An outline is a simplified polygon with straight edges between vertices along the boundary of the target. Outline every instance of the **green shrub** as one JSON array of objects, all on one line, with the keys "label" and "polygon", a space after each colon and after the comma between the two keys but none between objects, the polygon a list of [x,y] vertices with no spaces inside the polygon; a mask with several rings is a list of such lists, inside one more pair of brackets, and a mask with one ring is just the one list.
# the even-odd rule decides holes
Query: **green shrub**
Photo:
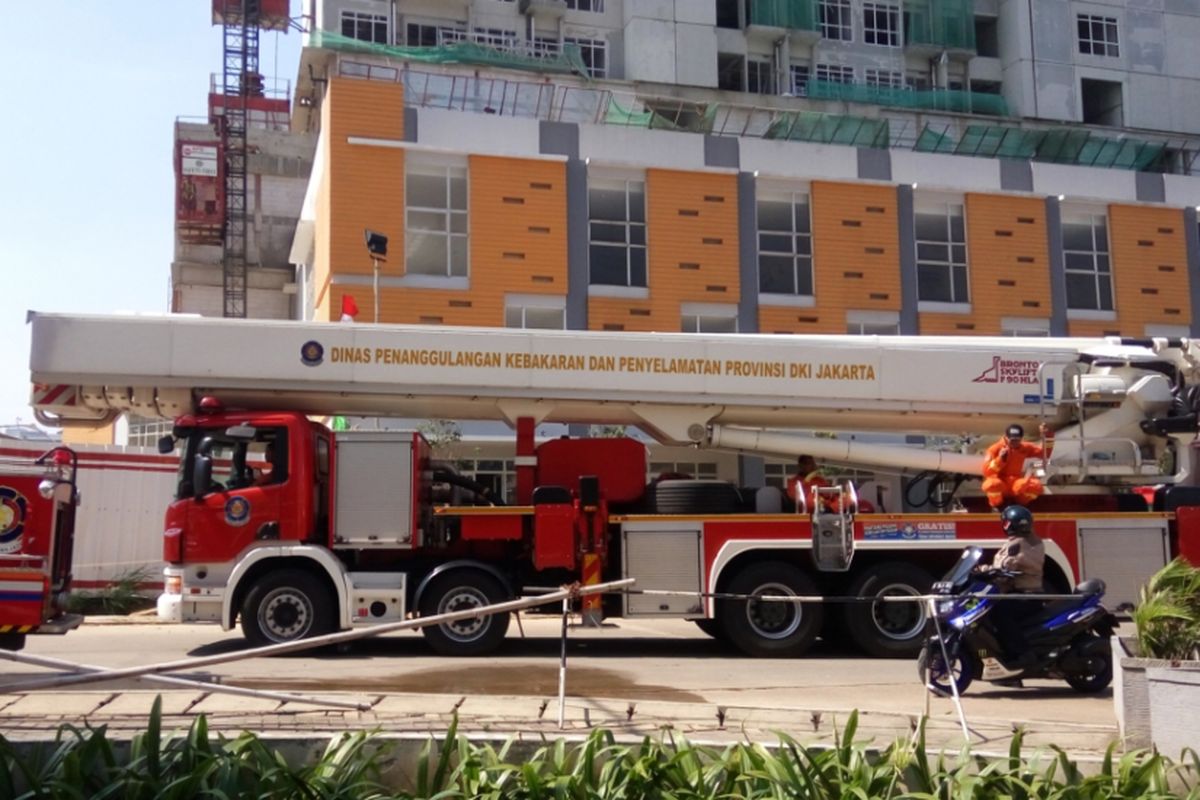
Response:
[{"label": "green shrub", "polygon": [[110,586],[102,590],[72,592],[69,598],[67,610],[74,613],[89,614],[125,614],[153,607],[155,603],[155,599],[142,596],[140,587],[151,577],[151,571],[144,566],[121,573]]},{"label": "green shrub", "polygon": [[927,756],[923,722],[912,736],[880,751],[855,741],[857,714],[851,714],[833,748],[805,747],[784,734],[775,748],[745,742],[721,748],[694,746],[667,733],[665,741],[648,738],[632,745],[618,744],[610,731],[598,730],[576,745],[558,739],[522,756],[513,740],[498,748],[473,744],[452,725],[443,740],[427,742],[406,787],[388,787],[381,778],[393,764],[392,743],[370,732],[345,733],[333,739],[314,764],[293,765],[251,733],[212,741],[202,715],[183,736],[163,737],[160,702],[155,702],[146,730],[125,746],[109,739],[105,728],[61,726],[53,745],[26,756],[0,735],[0,798],[50,800],[84,798],[139,800],[187,798],[286,798],[348,800],[387,798],[490,798],[494,800],[599,800],[625,798],[730,798],[852,798],[856,800],[932,800],[1010,798],[1022,800],[1117,800],[1121,798],[1200,798],[1200,759],[1190,750],[1179,765],[1158,754],[1136,751],[1117,758],[1111,746],[1096,775],[1087,776],[1058,748],[1026,758],[1021,755],[1022,735],[1015,736],[1007,758],[989,760],[964,750],[956,756]]},{"label": "green shrub", "polygon": [[1176,660],[1200,659],[1200,569],[1192,566],[1181,558],[1177,558],[1154,575],[1140,590],[1139,599],[1132,615],[1137,632],[1140,655],[1149,658]]}]

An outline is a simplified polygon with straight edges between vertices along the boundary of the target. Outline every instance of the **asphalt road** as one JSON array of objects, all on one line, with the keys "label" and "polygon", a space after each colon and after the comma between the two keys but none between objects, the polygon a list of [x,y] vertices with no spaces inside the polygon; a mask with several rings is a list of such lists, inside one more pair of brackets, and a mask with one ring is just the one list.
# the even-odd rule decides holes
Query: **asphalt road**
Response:
[{"label": "asphalt road", "polygon": [[[567,696],[621,704],[664,702],[758,709],[790,709],[819,715],[857,710],[911,717],[924,713],[927,700],[913,661],[865,659],[819,645],[804,659],[766,660],[741,657],[683,621],[617,621],[598,630],[571,627],[568,637]],[[367,696],[390,695],[502,696],[557,697],[560,619],[536,617],[523,619],[524,638],[514,622],[504,647],[495,655],[478,659],[450,659],[433,656],[418,633],[392,634],[356,642],[348,652],[251,659],[210,667],[198,674],[219,675],[225,684],[306,693],[348,692]],[[123,624],[91,620],[67,636],[31,636],[25,652],[109,667],[129,667],[248,649],[238,631],[224,632],[214,625]],[[1116,732],[1111,690],[1095,696],[1079,695],[1060,682],[1032,681],[1023,690],[975,683],[962,700],[967,719]],[[0,682],[7,684],[50,672],[39,668],[0,661]],[[150,682],[127,679],[117,682],[87,684],[73,689],[118,691],[155,688]],[[932,716],[957,717],[950,700],[932,699]]]}]

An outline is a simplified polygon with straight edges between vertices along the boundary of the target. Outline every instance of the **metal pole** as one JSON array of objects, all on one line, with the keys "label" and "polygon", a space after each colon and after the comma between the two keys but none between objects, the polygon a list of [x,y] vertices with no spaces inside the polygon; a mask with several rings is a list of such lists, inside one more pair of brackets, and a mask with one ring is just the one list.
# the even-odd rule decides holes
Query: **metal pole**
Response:
[{"label": "metal pole", "polygon": [[564,597],[562,603],[562,619],[559,677],[559,696],[558,727],[561,731],[564,727],[565,711],[565,694],[568,626],[568,621],[570,606],[570,597]]},{"label": "metal pole", "polygon": [[[371,705],[364,703],[318,699],[287,693],[259,690],[170,676],[156,676],[145,677],[150,681],[214,693],[235,695],[277,700],[281,702],[309,704],[360,711],[370,711]],[[104,672],[105,667],[76,663],[54,658],[33,655],[0,649],[0,657],[19,663],[23,663],[80,673]]]},{"label": "metal pole", "polygon": [[379,324],[379,286],[380,264],[378,257],[373,257],[373,285],[374,307],[373,322]]},{"label": "metal pole", "polygon": [[588,595],[626,587],[636,582],[632,577],[620,580],[586,587],[565,588],[551,594],[517,599],[478,608],[378,625],[360,630],[352,630],[230,653],[165,662],[144,666],[109,670],[104,672],[70,675],[0,685],[0,694],[133,677],[172,672],[244,660],[250,658],[279,655],[362,639],[402,630],[418,629],[422,627],[529,608],[569,597]]}]

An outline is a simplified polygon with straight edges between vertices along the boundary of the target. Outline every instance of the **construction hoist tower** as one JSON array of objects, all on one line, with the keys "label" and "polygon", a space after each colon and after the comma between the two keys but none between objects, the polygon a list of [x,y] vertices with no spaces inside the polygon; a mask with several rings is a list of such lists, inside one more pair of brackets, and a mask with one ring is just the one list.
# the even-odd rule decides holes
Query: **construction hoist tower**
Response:
[{"label": "construction hoist tower", "polygon": [[225,222],[223,236],[223,317],[247,317],[247,224],[248,98],[263,94],[263,79],[259,71],[259,27],[261,0],[215,0],[214,5],[214,23],[222,24],[223,44],[223,74],[222,89],[225,99],[219,127],[225,162]]}]

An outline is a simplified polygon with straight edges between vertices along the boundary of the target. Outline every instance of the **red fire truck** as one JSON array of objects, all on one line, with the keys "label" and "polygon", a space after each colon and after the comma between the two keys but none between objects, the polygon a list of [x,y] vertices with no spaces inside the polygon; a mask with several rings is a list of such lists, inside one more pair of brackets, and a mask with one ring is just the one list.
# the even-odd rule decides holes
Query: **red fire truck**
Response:
[{"label": "red fire truck", "polygon": [[65,633],[81,624],[82,616],[65,613],[65,601],[70,584],[75,515],[78,496],[75,483],[77,462],[74,452],[64,447],[55,447],[33,461],[14,458],[0,458],[0,649],[19,650],[24,646],[26,635],[34,633]]},{"label": "red fire truck", "polygon": [[[903,514],[859,514],[852,487],[836,488],[837,501],[790,504],[774,488],[682,479],[647,482],[645,446],[631,437],[535,440],[538,423],[632,425],[661,442],[786,455],[809,453],[825,461],[980,477],[980,450],[1011,422],[1048,423],[1058,432],[1053,454],[1035,467],[1049,491],[1033,505],[1047,549],[1049,587],[1063,591],[1085,577],[1104,577],[1114,602],[1132,599],[1139,583],[1177,553],[1200,562],[1200,495],[1195,464],[1200,353],[1189,341],[1145,340],[650,334],[345,325],[168,317],[32,316],[34,402],[43,423],[95,423],[125,412],[176,419],[163,451],[183,451],[176,490],[165,519],[163,617],[240,624],[251,642],[271,642],[493,603],[536,585],[633,577],[644,592],[610,596],[584,614],[682,618],[756,656],[799,656],[822,633],[845,637],[871,655],[907,655],[919,647],[926,611],[917,603],[795,604],[724,598],[719,595],[877,596],[921,594],[967,542],[989,546],[1003,541],[997,518],[969,479],[956,513],[927,507]],[[475,482],[436,460],[419,433],[332,430],[314,418],[330,415],[504,420],[515,430],[516,505],[499,505]],[[502,642],[509,618],[499,615],[424,629],[431,645],[442,654],[486,654]],[[959,435],[970,453],[870,442],[861,436],[812,437],[812,431]]]}]

